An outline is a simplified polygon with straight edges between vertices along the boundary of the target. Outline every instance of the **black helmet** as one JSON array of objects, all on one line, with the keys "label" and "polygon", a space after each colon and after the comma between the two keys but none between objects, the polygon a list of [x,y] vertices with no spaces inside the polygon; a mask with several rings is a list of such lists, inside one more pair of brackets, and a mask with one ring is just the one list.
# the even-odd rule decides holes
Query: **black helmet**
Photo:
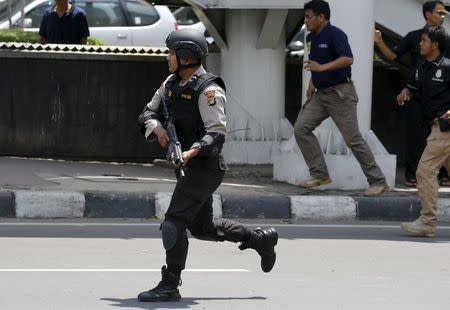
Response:
[{"label": "black helmet", "polygon": [[205,37],[200,31],[193,29],[188,28],[184,28],[176,31],[172,31],[168,36],[166,40],[166,46],[176,52],[177,57],[182,58],[197,58],[202,59],[208,52],[208,44]]}]

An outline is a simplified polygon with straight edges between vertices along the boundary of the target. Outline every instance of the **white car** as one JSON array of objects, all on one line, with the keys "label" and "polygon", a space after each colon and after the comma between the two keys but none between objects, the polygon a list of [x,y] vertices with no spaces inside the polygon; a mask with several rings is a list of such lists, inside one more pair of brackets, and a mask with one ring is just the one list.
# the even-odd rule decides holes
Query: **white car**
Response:
[{"label": "white car", "polygon": [[172,12],[176,20],[179,29],[188,28],[196,29],[197,30],[204,34],[209,44],[213,43],[214,40],[209,34],[206,30],[206,28],[203,23],[199,20],[191,7],[186,6],[184,7],[180,7],[176,9]]},{"label": "white car", "polygon": [[[72,0],[76,6],[82,8],[86,13],[91,37],[98,38],[104,40],[106,45],[137,46],[164,47],[167,35],[172,31],[177,29],[177,24],[175,19],[168,7],[164,6],[154,6],[143,0]],[[34,0],[25,6],[25,11],[24,28],[28,31],[39,31],[39,27],[45,10],[53,5],[53,1],[47,0]],[[12,22],[13,26],[19,26],[22,24],[20,8],[12,14]],[[5,29],[9,28],[8,16],[5,13],[0,16],[0,29]]]}]

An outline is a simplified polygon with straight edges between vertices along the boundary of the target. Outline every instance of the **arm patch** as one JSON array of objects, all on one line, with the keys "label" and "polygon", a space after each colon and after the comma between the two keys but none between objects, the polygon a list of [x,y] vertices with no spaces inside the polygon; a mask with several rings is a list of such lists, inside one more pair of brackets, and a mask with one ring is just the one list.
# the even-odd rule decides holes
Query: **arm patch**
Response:
[{"label": "arm patch", "polygon": [[215,90],[211,90],[204,92],[204,94],[207,98],[207,102],[209,106],[214,106],[216,103],[215,94]]}]

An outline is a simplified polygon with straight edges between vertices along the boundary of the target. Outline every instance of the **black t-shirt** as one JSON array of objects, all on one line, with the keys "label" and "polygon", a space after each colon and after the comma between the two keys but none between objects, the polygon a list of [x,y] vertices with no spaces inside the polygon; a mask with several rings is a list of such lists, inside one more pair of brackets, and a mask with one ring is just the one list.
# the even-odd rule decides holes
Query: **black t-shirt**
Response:
[{"label": "black t-shirt", "polygon": [[[410,32],[404,37],[394,49],[393,51],[397,56],[399,58],[405,54],[410,53],[411,57],[411,71],[412,73],[423,60],[424,60],[420,53],[420,48],[421,36],[425,29],[425,27]],[[445,54],[446,58],[450,58],[450,38],[448,37],[446,46],[447,50]]]},{"label": "black t-shirt", "polygon": [[415,30],[408,33],[399,43],[393,50],[396,55],[399,58],[405,54],[410,53],[411,57],[411,71],[415,69],[422,58],[420,54],[420,46],[421,36],[425,28],[420,28],[422,29]]},{"label": "black t-shirt", "polygon": [[450,110],[450,60],[441,55],[435,61],[429,62],[424,59],[420,60],[417,68],[413,72],[406,87],[411,91],[419,95],[425,118],[431,120],[437,117],[441,117],[444,113]]}]

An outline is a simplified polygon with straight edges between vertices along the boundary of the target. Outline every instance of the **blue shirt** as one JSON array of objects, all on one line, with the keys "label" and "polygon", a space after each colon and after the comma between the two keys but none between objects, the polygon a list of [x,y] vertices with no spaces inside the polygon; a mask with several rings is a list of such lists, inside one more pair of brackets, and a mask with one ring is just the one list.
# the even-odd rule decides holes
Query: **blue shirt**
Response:
[{"label": "blue shirt", "polygon": [[[328,22],[324,29],[317,35],[312,32],[308,34],[306,39],[309,52],[309,59],[317,62],[320,64],[325,64],[335,60],[340,57],[344,56],[354,58],[348,41],[347,35],[341,30]],[[321,72],[311,72],[313,85],[317,88],[325,88],[342,83],[349,82],[351,78],[351,66],[331,71]]]},{"label": "blue shirt", "polygon": [[50,8],[45,11],[40,27],[39,34],[47,40],[47,43],[68,44],[79,44],[82,38],[88,37],[90,35],[87,21],[86,13],[78,7],[72,6],[71,10],[67,12],[60,18],[54,9],[55,8]]}]

